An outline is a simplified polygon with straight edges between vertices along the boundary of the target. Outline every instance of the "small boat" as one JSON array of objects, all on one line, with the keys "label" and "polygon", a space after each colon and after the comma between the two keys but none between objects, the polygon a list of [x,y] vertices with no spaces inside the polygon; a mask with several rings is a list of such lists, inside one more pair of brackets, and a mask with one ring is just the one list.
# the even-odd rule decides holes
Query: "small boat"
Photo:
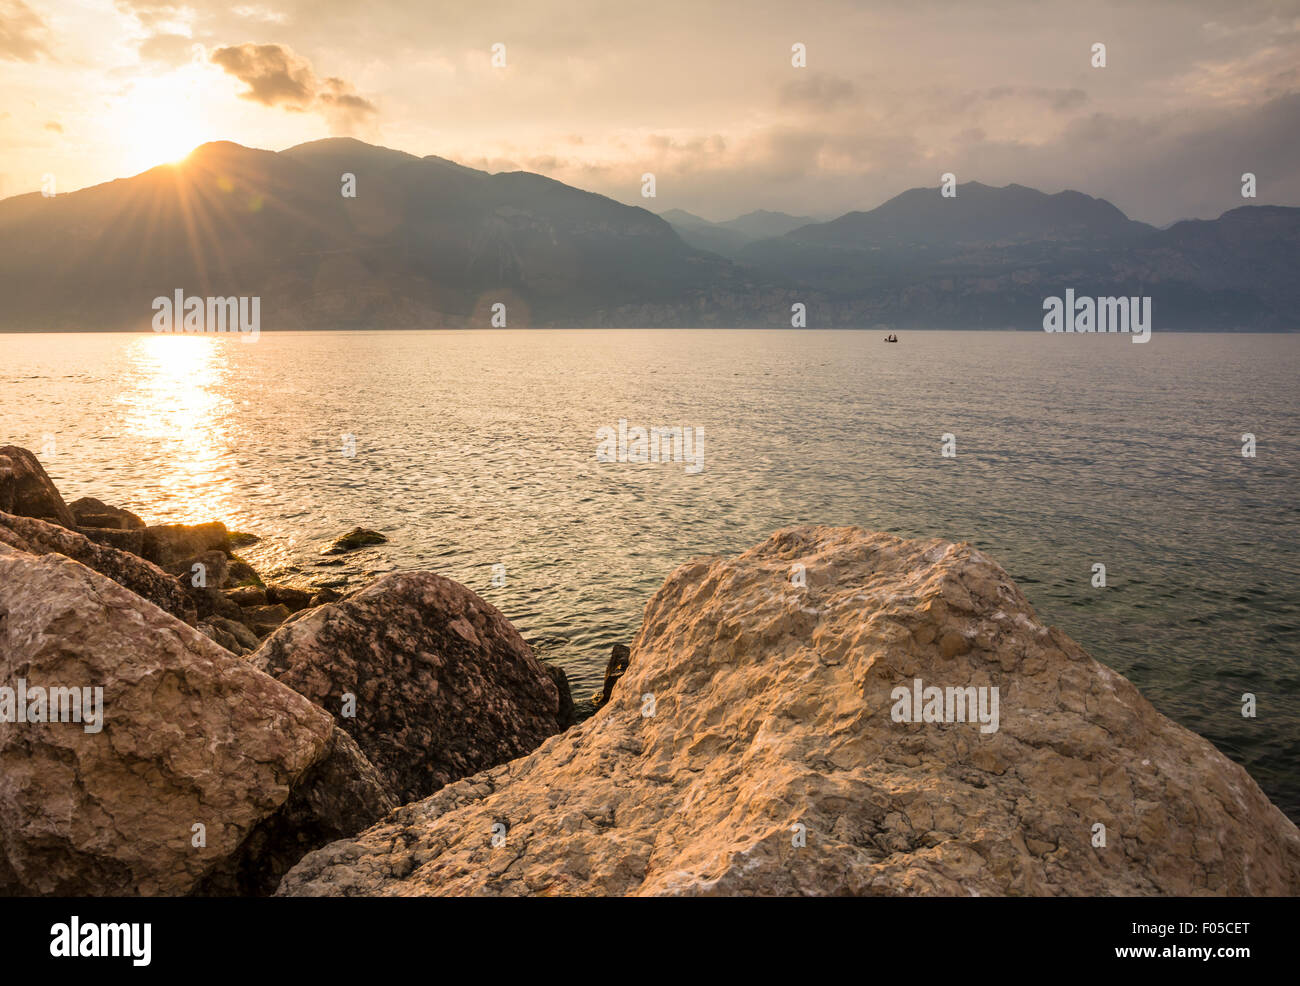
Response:
[{"label": "small boat", "polygon": [[898,338],[895,334],[890,334],[885,337],[884,341],[888,343],[896,343],[899,341]]}]

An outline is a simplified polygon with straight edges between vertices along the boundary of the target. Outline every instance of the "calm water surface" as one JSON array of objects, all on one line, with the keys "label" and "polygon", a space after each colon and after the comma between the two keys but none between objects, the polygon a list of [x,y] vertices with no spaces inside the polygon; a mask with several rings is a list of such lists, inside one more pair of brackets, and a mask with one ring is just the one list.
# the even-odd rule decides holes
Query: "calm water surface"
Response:
[{"label": "calm water surface", "polygon": [[[905,333],[900,345],[883,345],[877,332],[753,331],[502,331],[442,332],[263,333],[259,340],[116,334],[0,335],[0,439],[36,450],[68,500],[88,494],[134,510],[151,522],[219,520],[264,539],[242,553],[266,574],[360,582],[367,574],[416,567],[439,571],[480,591],[569,672],[578,697],[597,689],[610,644],[632,640],[646,601],[674,567],[695,556],[742,551],[784,525],[823,523],[972,541],[1006,567],[1041,613],[1139,686],[1155,706],[1243,763],[1291,818],[1300,819],[1300,536],[1297,521],[1300,336],[1155,334],[1145,346],[1120,337],[1003,333]],[[704,428],[704,469],[692,475],[680,464],[605,464],[595,461],[597,428],[631,423]],[[320,542],[357,524],[386,532],[391,543],[350,556],[344,568],[322,566]],[[1258,718],[1239,714],[1244,691],[1258,696]],[[1106,565],[1107,588],[1090,586],[1093,563]],[[956,459],[939,454],[944,432],[957,437]],[[1246,432],[1258,436],[1257,458],[1240,455]],[[496,564],[505,565],[506,585],[491,585]],[[355,456],[345,456],[343,435],[355,435]]]}]

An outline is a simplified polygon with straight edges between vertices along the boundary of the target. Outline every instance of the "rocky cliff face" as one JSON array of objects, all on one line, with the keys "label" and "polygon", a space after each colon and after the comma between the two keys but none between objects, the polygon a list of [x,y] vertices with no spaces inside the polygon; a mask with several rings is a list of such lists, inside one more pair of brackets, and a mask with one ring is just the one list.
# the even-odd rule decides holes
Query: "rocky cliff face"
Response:
[{"label": "rocky cliff face", "polygon": [[1242,770],[1204,740],[1157,713],[1130,682],[1097,662],[1057,629],[1044,626],[1003,570],[969,545],[915,541],[853,529],[809,528],[782,532],[737,558],[701,560],[679,568],[650,602],[627,671],[600,713],[520,759],[454,783],[362,833],[309,854],[280,883],[282,895],[535,894],[1222,894],[1293,894],[1300,891],[1300,834]]}]

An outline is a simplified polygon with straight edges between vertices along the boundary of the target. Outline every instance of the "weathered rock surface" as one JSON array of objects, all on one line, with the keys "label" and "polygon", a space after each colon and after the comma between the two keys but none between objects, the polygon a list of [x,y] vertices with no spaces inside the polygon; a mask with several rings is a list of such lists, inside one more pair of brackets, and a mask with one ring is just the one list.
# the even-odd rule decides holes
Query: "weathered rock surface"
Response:
[{"label": "weathered rock surface", "polygon": [[179,574],[184,564],[194,557],[209,551],[218,550],[229,555],[229,534],[224,524],[219,521],[193,525],[173,524],[148,526],[144,529],[143,542],[143,556],[166,571]]},{"label": "weathered rock surface", "polygon": [[243,651],[247,652],[255,650],[261,644],[258,638],[247,625],[237,620],[216,615],[212,615],[207,618],[206,622],[214,628],[230,635],[237,641]]},{"label": "weathered rock surface", "polygon": [[207,621],[201,620],[195,625],[197,629],[206,636],[235,655],[241,655],[246,652],[236,637],[227,630],[216,626]]},{"label": "weathered rock surface", "polygon": [[222,551],[213,549],[183,560],[173,567],[182,584],[192,588],[212,592],[223,589],[228,581],[229,559]]},{"label": "weathered rock surface", "polygon": [[287,585],[269,585],[266,589],[266,597],[268,602],[272,604],[282,604],[292,611],[302,610],[310,606],[313,595],[311,591]]},{"label": "weathered rock surface", "polygon": [[75,529],[84,536],[97,543],[102,544],[137,555],[142,555],[143,545],[143,529],[133,529],[125,530],[113,527],[97,527],[80,524]]},{"label": "weathered rock surface", "polygon": [[[464,586],[429,572],[391,574],[338,602],[315,608],[271,635],[249,661],[329,711],[352,737],[404,802],[424,796],[446,783],[525,754],[560,729],[557,688],[514,628],[499,611]],[[355,717],[342,716],[345,694],[355,695]]]},{"label": "weathered rock surface", "polygon": [[266,606],[268,601],[265,589],[259,586],[239,586],[228,590],[223,594],[230,600],[240,606]]},{"label": "weathered rock surface", "polygon": [[263,587],[263,580],[252,566],[237,555],[231,555],[229,560],[228,573],[228,581],[231,586],[244,586]]},{"label": "weathered rock surface", "polygon": [[292,615],[290,610],[282,604],[273,605],[258,605],[242,607],[242,620],[258,637],[263,637],[271,633],[288,619]]},{"label": "weathered rock surface", "polygon": [[130,531],[146,528],[146,524],[139,516],[128,510],[108,505],[93,497],[82,497],[68,505],[78,525],[82,526]]},{"label": "weathered rock surface", "polygon": [[36,555],[62,554],[109,578],[186,623],[193,624],[196,619],[196,610],[193,600],[176,579],[151,563],[133,554],[94,542],[77,532],[52,523],[0,512],[0,539],[11,546]]},{"label": "weathered rock surface", "polygon": [[553,663],[542,661],[538,663],[551,679],[557,690],[559,697],[559,702],[557,712],[557,719],[561,728],[567,728],[575,723],[578,719],[567,674],[563,668]]},{"label": "weathered rock surface", "polygon": [[[1263,895],[1300,892],[1300,834],[1244,771],[1204,740],[1159,714],[1126,679],[1095,661],[1060,631],[1044,626],[1003,570],[969,545],[906,540],[849,528],[805,528],[780,533],[737,558],[700,560],[677,569],[648,605],[628,670],[605,708],[525,757],[447,786],[422,802],[406,805],[366,832],[309,854],[286,875],[277,892],[284,895],[577,894]],[[999,728],[985,733],[979,722],[897,722],[895,688],[910,689],[917,678],[930,687],[999,687]],[[794,564],[806,565],[806,589],[789,582]],[[507,828],[504,846],[491,845],[496,824]],[[1092,845],[1097,824],[1105,825],[1106,846]]]},{"label": "weathered rock surface", "polygon": [[[88,731],[78,721],[0,724],[0,895],[181,895],[196,892],[268,893],[303,850],[356,831],[388,811],[393,804],[374,771],[325,713],[303,698],[107,578],[55,553],[39,557],[0,546],[0,682],[12,688],[22,678],[28,687],[103,688],[102,731]],[[196,825],[202,825],[207,845],[195,848]]]},{"label": "weathered rock surface", "polygon": [[13,445],[0,447],[0,511],[25,517],[41,519],[73,529],[77,522],[57,489],[34,454],[25,449]]}]

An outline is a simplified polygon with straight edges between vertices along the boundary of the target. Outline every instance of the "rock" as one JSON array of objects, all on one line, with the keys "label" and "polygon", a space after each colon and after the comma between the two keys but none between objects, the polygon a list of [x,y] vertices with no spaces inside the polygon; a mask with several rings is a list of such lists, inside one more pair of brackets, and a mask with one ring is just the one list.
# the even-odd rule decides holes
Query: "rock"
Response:
[{"label": "rock", "polygon": [[292,611],[296,611],[304,609],[311,605],[313,594],[308,591],[290,586],[276,585],[269,585],[266,590],[267,602],[283,604]]},{"label": "rock", "polygon": [[143,543],[143,531],[138,529],[125,530],[117,528],[83,526],[75,527],[78,533],[97,543],[106,545],[138,556],[142,555]]},{"label": "rock", "polygon": [[629,646],[622,644],[614,644],[607,665],[605,672],[602,692],[592,697],[593,704],[598,708],[602,707],[609,701],[614,687],[628,669],[631,654]]},{"label": "rock", "polygon": [[292,615],[289,609],[281,603],[273,605],[258,605],[242,607],[244,623],[259,637],[265,636],[273,631]]},{"label": "rock", "polygon": [[213,615],[242,618],[242,613],[237,606],[232,606],[222,590],[228,579],[228,560],[225,554],[217,550],[212,550],[180,563],[175,567],[180,571],[176,576],[178,582],[194,601],[198,618],[206,622]]},{"label": "rock", "polygon": [[13,537],[3,539],[14,547],[40,556],[55,552],[64,555],[109,578],[186,623],[194,624],[197,614],[193,601],[173,577],[140,557],[108,546],[95,543],[76,531],[35,519],[0,512],[0,530],[8,530]]},{"label": "rock", "polygon": [[210,591],[201,596],[202,607],[199,614],[210,622],[215,619],[222,618],[243,624],[243,612],[241,607],[227,597],[224,591]]},{"label": "rock", "polygon": [[567,675],[563,668],[550,662],[539,661],[540,666],[548,674],[556,688],[559,695],[559,704],[557,712],[557,717],[561,729],[566,729],[578,721]]},{"label": "rock", "polygon": [[225,591],[224,596],[240,606],[264,606],[269,602],[265,589],[259,586],[239,586]]},{"label": "rock", "polygon": [[281,628],[291,625],[308,616],[313,611],[315,607],[308,607],[294,612],[281,624]]},{"label": "rock", "polygon": [[77,526],[76,520],[35,455],[26,449],[11,445],[0,447],[0,512],[44,520],[72,529]]},{"label": "rock", "polygon": [[[561,728],[558,720],[559,698],[554,683],[505,616],[466,587],[430,572],[410,572],[388,576],[338,602],[324,605],[273,634],[248,660],[335,715],[403,802],[422,797],[449,782],[526,753]],[[355,695],[355,717],[343,716],[345,694]]]},{"label": "rock", "polygon": [[[179,562],[175,567],[176,574],[183,585],[193,590],[216,592],[224,588],[228,581],[229,562],[227,556],[219,550],[210,550]],[[202,584],[196,585],[196,580]]]},{"label": "rock", "polygon": [[[610,894],[615,895],[1294,895],[1300,891],[1300,834],[1246,773],[1204,740],[1158,713],[1126,679],[1095,661],[1064,634],[1043,624],[1003,570],[970,545],[908,540],[847,527],[784,530],[738,558],[697,560],[678,569],[648,604],[629,668],[604,709],[522,758],[450,785],[360,834],[309,854],[286,875],[277,892],[286,895]],[[999,722],[895,722],[917,678],[930,688],[999,688]],[[795,563],[806,566],[807,588],[792,587],[788,574]],[[494,848],[488,835],[498,823],[507,827],[506,843]],[[1106,846],[1093,846],[1096,825],[1105,825]],[[940,643],[952,633],[966,640],[966,649]]]},{"label": "rock", "polygon": [[228,634],[234,638],[240,646],[242,652],[250,652],[256,650],[260,644],[260,640],[247,625],[240,621],[217,615],[213,615],[208,618],[206,622],[213,627]]},{"label": "rock", "polygon": [[384,535],[374,531],[357,527],[352,530],[336,538],[322,549],[321,555],[335,555],[355,550],[368,546],[386,543],[388,539]]},{"label": "rock", "polygon": [[309,605],[313,607],[336,601],[344,596],[331,587],[321,587],[310,600]]},{"label": "rock", "polygon": [[128,510],[111,506],[91,497],[82,497],[68,505],[78,525],[83,526],[129,531],[146,528],[146,524],[139,516]]},{"label": "rock", "polygon": [[178,573],[181,564],[192,557],[211,550],[219,550],[229,555],[228,533],[223,522],[211,522],[197,525],[169,524],[149,526],[144,529],[143,540],[143,557],[167,571]]},{"label": "rock", "polygon": [[322,755],[294,787],[282,807],[259,824],[240,847],[240,852],[212,871],[194,892],[198,896],[270,896],[294,861],[316,847],[359,831],[396,806],[381,777],[347,733],[336,726]]},{"label": "rock", "polygon": [[[75,721],[12,723],[0,727],[0,895],[87,896],[119,895],[180,896],[225,888],[269,894],[282,872],[310,846],[355,831],[385,814],[394,804],[374,773],[329,718],[311,703],[111,580],[59,554],[35,556],[0,546],[0,683],[9,688],[22,678],[30,687],[103,688],[99,725]],[[207,844],[196,848],[197,826]]]},{"label": "rock", "polygon": [[235,655],[241,655],[245,652],[245,648],[241,646],[237,638],[223,628],[219,628],[207,621],[199,621],[196,625],[197,630]]},{"label": "rock", "polygon": [[228,545],[233,550],[257,543],[262,539],[258,536],[247,532],[231,531],[228,537]]},{"label": "rock", "polygon": [[237,555],[232,555],[229,560],[228,575],[228,583],[234,586],[251,586],[264,587],[263,581],[255,570],[245,561]]}]

